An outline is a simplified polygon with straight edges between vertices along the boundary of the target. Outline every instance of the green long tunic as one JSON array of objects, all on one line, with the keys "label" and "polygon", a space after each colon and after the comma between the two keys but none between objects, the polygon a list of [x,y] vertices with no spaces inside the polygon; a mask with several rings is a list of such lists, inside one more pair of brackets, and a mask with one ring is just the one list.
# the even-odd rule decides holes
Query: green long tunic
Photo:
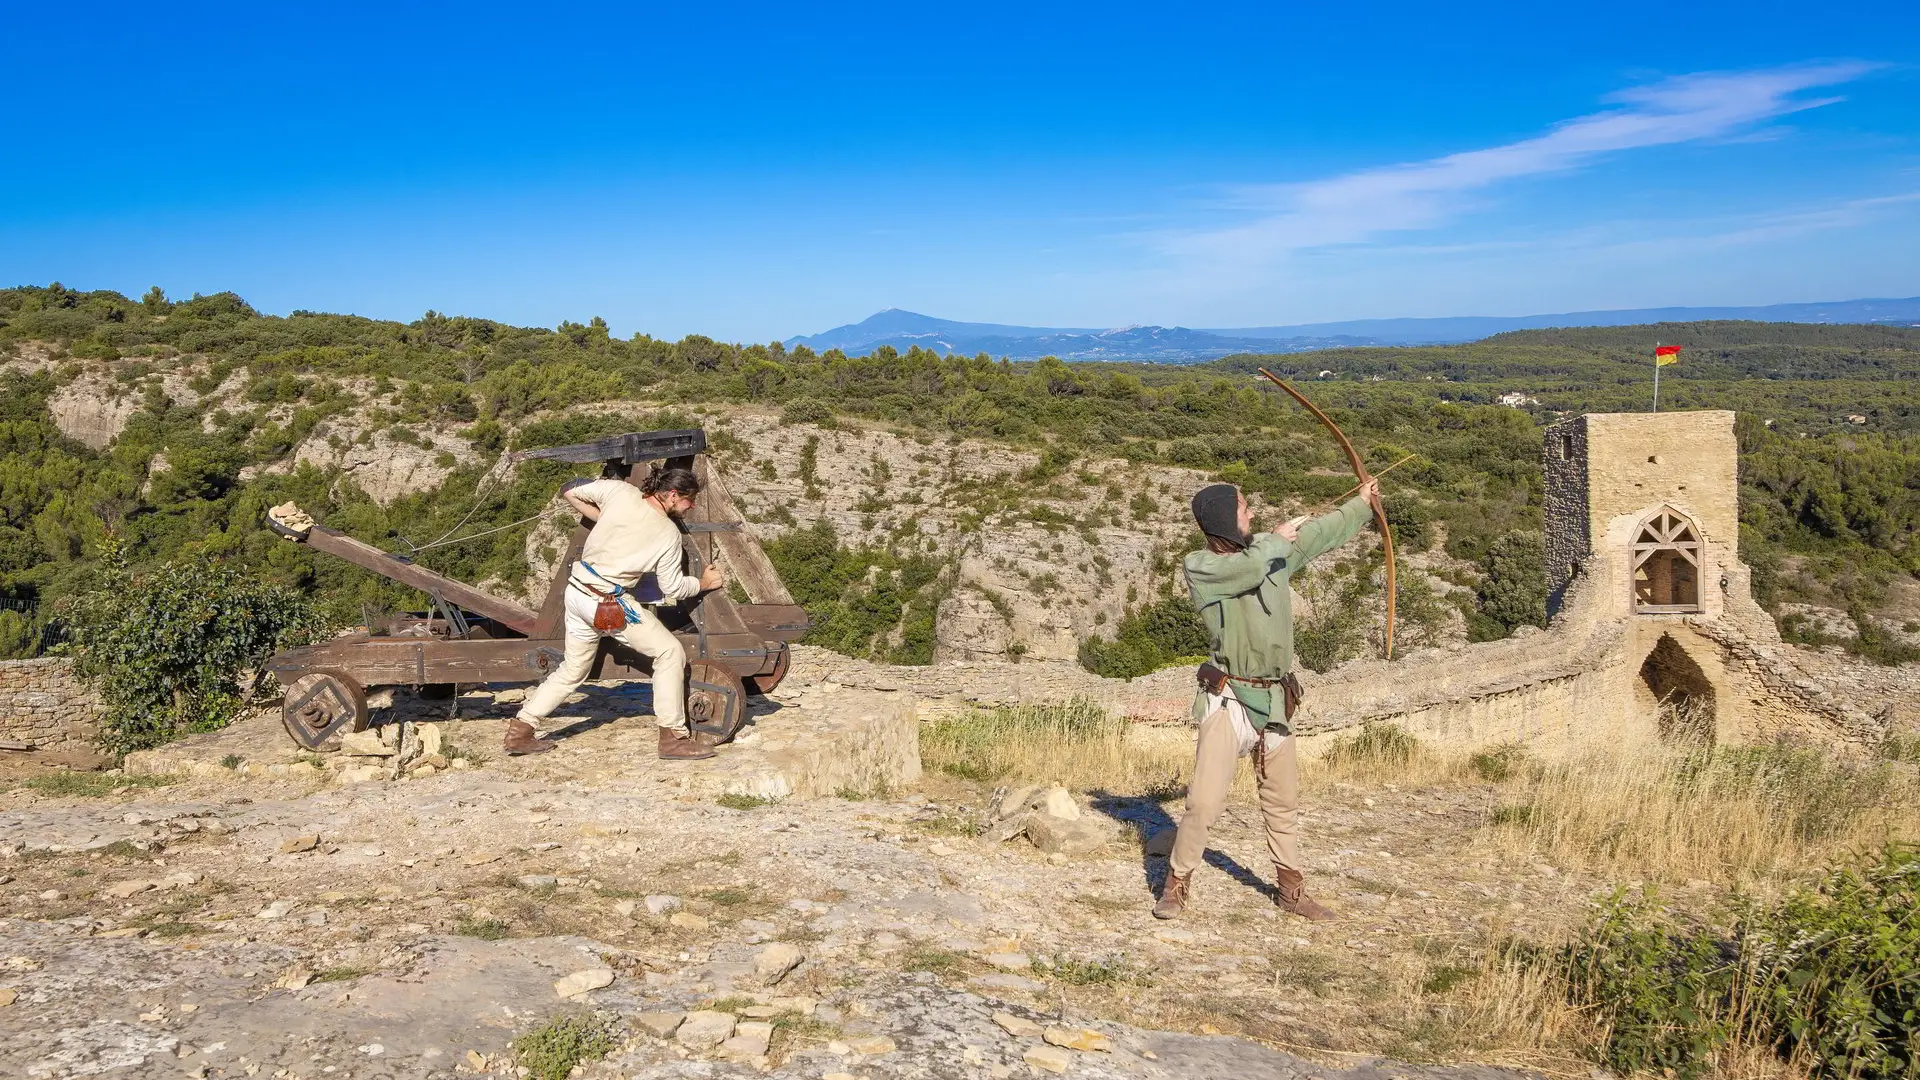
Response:
[{"label": "green long tunic", "polygon": [[[1203,549],[1186,555],[1184,569],[1192,602],[1209,631],[1212,661],[1227,673],[1241,677],[1277,679],[1292,670],[1294,657],[1290,577],[1308,561],[1351,539],[1373,516],[1364,497],[1356,497],[1332,512],[1304,524],[1293,542],[1275,533],[1256,534],[1247,548],[1231,554],[1217,554]],[[1273,693],[1269,689],[1229,683],[1257,730],[1271,723],[1284,724],[1284,717],[1274,717]],[[1206,694],[1197,692],[1193,710],[1196,721],[1204,718]]]}]

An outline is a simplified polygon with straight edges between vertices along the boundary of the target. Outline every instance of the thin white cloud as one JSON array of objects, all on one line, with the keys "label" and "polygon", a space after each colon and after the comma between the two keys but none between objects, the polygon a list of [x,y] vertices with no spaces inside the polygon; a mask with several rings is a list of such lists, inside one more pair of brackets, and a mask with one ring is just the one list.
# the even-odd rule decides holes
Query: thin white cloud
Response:
[{"label": "thin white cloud", "polygon": [[1573,170],[1623,151],[1751,135],[1757,124],[1842,100],[1832,96],[1808,96],[1808,91],[1854,81],[1884,65],[1851,61],[1800,65],[1755,71],[1688,74],[1610,95],[1605,101],[1613,107],[1561,123],[1543,135],[1509,144],[1300,183],[1243,187],[1231,193],[1230,210],[1244,217],[1234,225],[1160,234],[1160,245],[1167,254],[1241,263],[1260,263],[1297,250],[1366,242],[1380,235],[1442,226],[1488,197],[1492,188],[1504,183]]}]

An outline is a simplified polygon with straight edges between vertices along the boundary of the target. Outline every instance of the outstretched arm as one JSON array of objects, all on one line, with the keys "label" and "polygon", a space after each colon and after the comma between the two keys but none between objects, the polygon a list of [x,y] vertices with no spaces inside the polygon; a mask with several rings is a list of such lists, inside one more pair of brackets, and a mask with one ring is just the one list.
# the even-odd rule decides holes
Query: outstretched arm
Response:
[{"label": "outstretched arm", "polygon": [[1371,508],[1364,493],[1333,511],[1300,526],[1294,548],[1296,563],[1303,563],[1344,543],[1358,533],[1372,517]]}]

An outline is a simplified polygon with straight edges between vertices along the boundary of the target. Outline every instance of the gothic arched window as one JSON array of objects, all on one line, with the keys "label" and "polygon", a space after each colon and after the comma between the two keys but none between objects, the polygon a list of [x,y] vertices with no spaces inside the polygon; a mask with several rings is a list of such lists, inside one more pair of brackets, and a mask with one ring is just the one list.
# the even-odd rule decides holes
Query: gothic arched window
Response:
[{"label": "gothic arched window", "polygon": [[1697,529],[1684,514],[1663,506],[1637,528],[1632,546],[1634,609],[1636,613],[1683,613],[1701,611],[1699,584],[1702,571],[1702,546]]}]

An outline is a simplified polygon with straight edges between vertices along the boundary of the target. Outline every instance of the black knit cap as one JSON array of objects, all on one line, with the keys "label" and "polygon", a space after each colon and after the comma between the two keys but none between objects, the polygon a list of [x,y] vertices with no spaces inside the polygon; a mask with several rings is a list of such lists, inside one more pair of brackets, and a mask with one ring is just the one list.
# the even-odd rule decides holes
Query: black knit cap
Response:
[{"label": "black knit cap", "polygon": [[1199,491],[1192,499],[1192,511],[1199,527],[1207,536],[1227,541],[1245,548],[1251,539],[1240,531],[1238,519],[1239,490],[1233,485],[1221,483],[1207,486]]}]

